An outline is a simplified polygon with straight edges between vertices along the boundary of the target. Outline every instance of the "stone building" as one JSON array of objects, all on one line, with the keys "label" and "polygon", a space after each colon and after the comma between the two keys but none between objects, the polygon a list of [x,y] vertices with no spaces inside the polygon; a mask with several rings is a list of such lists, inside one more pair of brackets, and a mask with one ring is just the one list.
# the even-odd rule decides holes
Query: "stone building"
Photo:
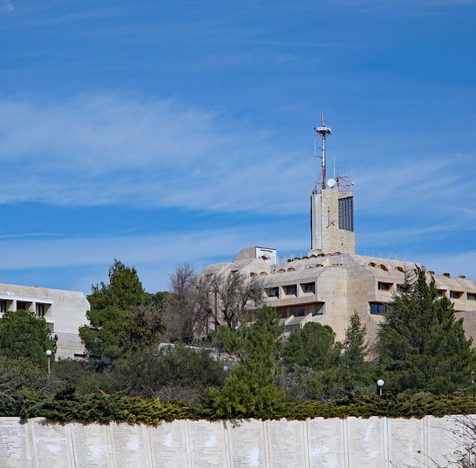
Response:
[{"label": "stone building", "polygon": [[[271,248],[255,247],[243,249],[232,262],[212,265],[205,270],[205,274],[233,274],[239,272],[247,276],[259,275],[265,282],[265,303],[277,309],[288,331],[312,321],[331,326],[339,341],[343,339],[352,313],[357,312],[366,326],[370,344],[376,340],[378,326],[393,300],[393,294],[398,293],[404,282],[405,271],[415,271],[417,263],[356,255],[355,242],[352,185],[348,176],[325,180],[325,139],[331,130],[323,126],[316,129],[323,139],[323,147],[321,179],[311,192],[311,249],[306,256],[289,260],[284,263],[277,263],[277,251]],[[453,302],[457,317],[463,317],[466,334],[476,340],[476,283],[463,276],[452,277],[449,273],[437,274],[427,270],[428,278],[434,277],[439,295],[447,297]],[[253,310],[246,319],[253,321]]]},{"label": "stone building", "polygon": [[33,312],[39,317],[44,318],[52,335],[57,337],[57,347],[56,358],[68,358],[83,357],[85,353],[84,346],[79,337],[78,328],[89,323],[85,315],[91,306],[82,292],[64,290],[50,289],[36,287],[4,284],[0,284],[0,317],[7,311],[26,310]]}]

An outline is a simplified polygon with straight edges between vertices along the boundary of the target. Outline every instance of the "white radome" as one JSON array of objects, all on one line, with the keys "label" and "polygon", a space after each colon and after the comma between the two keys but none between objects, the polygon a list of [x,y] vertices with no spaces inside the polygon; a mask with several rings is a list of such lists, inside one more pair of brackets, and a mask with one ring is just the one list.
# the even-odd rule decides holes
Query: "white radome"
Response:
[{"label": "white radome", "polygon": [[333,178],[329,178],[327,182],[327,186],[330,188],[333,188],[336,184],[336,180]]}]

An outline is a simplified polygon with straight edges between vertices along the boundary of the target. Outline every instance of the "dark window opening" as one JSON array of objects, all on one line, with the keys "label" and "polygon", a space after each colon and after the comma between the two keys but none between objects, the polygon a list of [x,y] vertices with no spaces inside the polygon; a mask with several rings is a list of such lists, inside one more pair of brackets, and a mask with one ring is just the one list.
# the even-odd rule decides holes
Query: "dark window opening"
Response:
[{"label": "dark window opening", "polygon": [[297,296],[297,285],[290,285],[286,286],[283,286],[283,290],[286,296]]},{"label": "dark window opening", "polygon": [[378,282],[378,290],[383,291],[390,291],[390,290],[392,287],[392,283],[382,282]]},{"label": "dark window opening", "polygon": [[294,307],[290,307],[290,315],[294,315],[296,317],[302,317],[306,315],[304,306],[298,306]]},{"label": "dark window opening", "polygon": [[306,304],[298,306],[288,306],[280,307],[276,309],[280,318],[284,319],[288,318],[292,315],[295,317],[301,317],[306,316],[310,313],[312,316],[319,315],[323,315],[324,311],[324,303],[313,303],[311,304]]},{"label": "dark window opening", "polygon": [[17,301],[17,310],[26,310],[27,306],[27,302]]},{"label": "dark window opening", "polygon": [[289,317],[288,310],[287,308],[282,308],[278,309],[278,314],[280,318],[285,319]]},{"label": "dark window opening", "polygon": [[387,313],[390,309],[390,305],[388,304],[374,302],[370,302],[370,313],[376,315],[383,315]]},{"label": "dark window opening", "polygon": [[311,283],[305,283],[301,285],[304,293],[311,293],[315,294],[315,283],[313,282],[309,282]]},{"label": "dark window opening", "polygon": [[279,288],[277,287],[273,287],[265,289],[267,297],[271,297],[278,298],[279,296]]},{"label": "dark window opening", "polygon": [[476,301],[476,293],[467,293],[467,299],[472,301]]},{"label": "dark window opening", "polygon": [[460,299],[462,294],[461,292],[457,291],[450,291],[450,298],[453,299]]},{"label": "dark window opening", "polygon": [[353,197],[352,196],[339,199],[338,211],[339,217],[339,228],[343,230],[354,231],[354,224],[353,201]]},{"label": "dark window opening", "polygon": [[438,288],[437,293],[439,297],[444,297],[446,294],[446,290],[440,289],[439,290]]},{"label": "dark window opening", "polygon": [[323,315],[324,311],[324,304],[312,304],[307,306],[308,308],[308,313],[310,313],[313,315],[311,316],[319,315]]},{"label": "dark window opening", "polygon": [[405,290],[405,286],[402,284],[397,284],[397,292],[399,293],[403,293]]},{"label": "dark window opening", "polygon": [[36,314],[40,317],[44,317],[45,315],[46,309],[45,304],[39,303],[37,303],[36,306]]}]

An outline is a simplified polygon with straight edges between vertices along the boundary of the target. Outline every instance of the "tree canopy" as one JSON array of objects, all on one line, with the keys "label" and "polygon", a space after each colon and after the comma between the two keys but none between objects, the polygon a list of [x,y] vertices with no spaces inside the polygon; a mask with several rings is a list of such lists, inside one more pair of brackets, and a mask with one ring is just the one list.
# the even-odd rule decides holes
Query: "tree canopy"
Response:
[{"label": "tree canopy", "polygon": [[403,292],[395,297],[393,306],[386,316],[379,332],[380,365],[385,373],[386,387],[395,392],[411,389],[429,391],[433,393],[450,393],[468,386],[471,382],[471,375],[474,368],[474,352],[471,347],[471,341],[464,336],[463,319],[455,319],[453,303],[446,297],[439,297],[433,278],[428,283],[425,270],[419,268],[416,273],[416,278],[412,283],[408,280]]},{"label": "tree canopy", "polygon": [[109,271],[109,283],[102,282],[92,287],[92,292],[88,297],[91,307],[87,315],[90,322],[89,326],[80,327],[80,336],[91,356],[100,357],[107,360],[115,359],[128,353],[159,342],[160,335],[164,331],[163,310],[163,297],[146,293],[138,276],[136,269],[128,266],[115,259]]},{"label": "tree canopy", "polygon": [[236,332],[228,332],[235,335],[233,346],[237,355],[240,359],[239,363],[233,368],[227,377],[222,388],[211,392],[214,407],[218,415],[233,417],[237,416],[250,415],[257,417],[263,416],[275,405],[284,399],[285,393],[277,386],[278,366],[278,358],[279,338],[283,331],[283,327],[280,323],[276,312],[268,307],[264,307],[259,310],[256,322],[248,326],[243,324]]},{"label": "tree canopy", "polygon": [[56,350],[56,342],[51,336],[45,320],[41,318],[37,318],[32,312],[22,310],[18,311],[7,311],[0,319],[0,355],[10,358],[26,358],[33,363],[42,366],[46,365],[47,359],[45,352],[49,349],[54,353]]},{"label": "tree canopy", "polygon": [[215,329],[224,324],[231,329],[237,326],[243,319],[245,312],[251,307],[260,307],[263,294],[263,280],[258,277],[250,277],[238,272],[207,274],[196,274],[190,265],[186,264],[178,267],[170,279],[172,292],[169,305],[167,317],[170,339],[180,339],[188,343],[196,341],[197,337],[205,337],[209,331],[208,326],[211,321]]},{"label": "tree canopy", "polygon": [[305,324],[303,328],[293,330],[283,348],[283,360],[289,365],[295,365],[312,368],[314,370],[323,370],[336,365],[340,358],[342,345],[335,342],[335,334],[331,327],[314,322],[310,322]]},{"label": "tree canopy", "polygon": [[366,365],[365,359],[367,354],[366,335],[367,331],[365,326],[362,323],[359,314],[355,312],[351,316],[349,325],[347,329],[343,345],[343,352],[341,358],[341,365],[345,368],[349,370],[355,375],[361,375]]}]

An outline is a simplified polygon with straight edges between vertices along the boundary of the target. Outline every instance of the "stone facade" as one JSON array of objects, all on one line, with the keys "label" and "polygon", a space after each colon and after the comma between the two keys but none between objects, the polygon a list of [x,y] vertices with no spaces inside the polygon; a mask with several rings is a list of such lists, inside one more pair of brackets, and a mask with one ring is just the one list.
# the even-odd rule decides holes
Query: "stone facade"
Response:
[{"label": "stone facade", "polygon": [[[281,264],[273,263],[273,257],[256,257],[251,254],[257,250],[253,248],[241,251],[236,260],[229,263],[212,265],[204,272],[225,274],[238,271],[247,276],[259,276],[263,278],[265,289],[264,303],[276,308],[285,324],[287,332],[308,322],[312,321],[331,326],[338,340],[343,340],[352,313],[357,312],[367,328],[369,344],[375,344],[379,324],[388,307],[404,282],[405,271],[411,272],[416,269],[417,263],[354,255],[346,253],[322,254],[312,253],[308,256],[293,259]],[[462,276],[452,277],[447,273],[440,275],[427,271],[428,279],[433,277],[440,295],[448,297],[453,303],[458,317],[463,317],[466,335],[476,341],[476,283]],[[251,310],[248,319],[253,320],[254,316]]]},{"label": "stone facade", "polygon": [[[356,255],[352,182],[348,176],[338,176],[334,179],[325,180],[325,138],[331,131],[323,125],[317,132],[323,134],[323,163],[322,180],[315,185],[311,195],[311,250],[307,256],[288,260],[285,264],[278,264],[276,250],[262,247],[244,248],[232,262],[212,265],[205,270],[205,274],[231,274],[239,272],[247,276],[258,276],[263,278],[265,289],[264,303],[276,308],[285,324],[287,332],[310,321],[332,326],[338,340],[343,340],[352,313],[357,312],[366,326],[370,345],[376,342],[379,325],[393,298],[403,284],[406,271],[415,271],[416,263]],[[448,297],[454,304],[456,316],[464,318],[464,326],[466,335],[476,340],[476,283],[462,276],[452,277],[447,273],[440,275],[427,271],[428,279],[434,278],[440,295]],[[252,322],[255,313],[250,309],[247,319]]]},{"label": "stone facade", "polygon": [[90,307],[84,294],[76,291],[60,290],[16,285],[0,284],[0,317],[5,311],[28,310],[44,318],[52,334],[57,336],[57,347],[56,358],[71,358],[84,356],[85,351],[78,332],[79,327],[89,324],[86,315]]},{"label": "stone facade", "polygon": [[316,254],[323,253],[325,254],[337,252],[355,254],[355,238],[353,218],[353,193],[347,189],[342,191],[336,188],[328,188],[321,191],[314,190],[311,195],[311,252]]}]

